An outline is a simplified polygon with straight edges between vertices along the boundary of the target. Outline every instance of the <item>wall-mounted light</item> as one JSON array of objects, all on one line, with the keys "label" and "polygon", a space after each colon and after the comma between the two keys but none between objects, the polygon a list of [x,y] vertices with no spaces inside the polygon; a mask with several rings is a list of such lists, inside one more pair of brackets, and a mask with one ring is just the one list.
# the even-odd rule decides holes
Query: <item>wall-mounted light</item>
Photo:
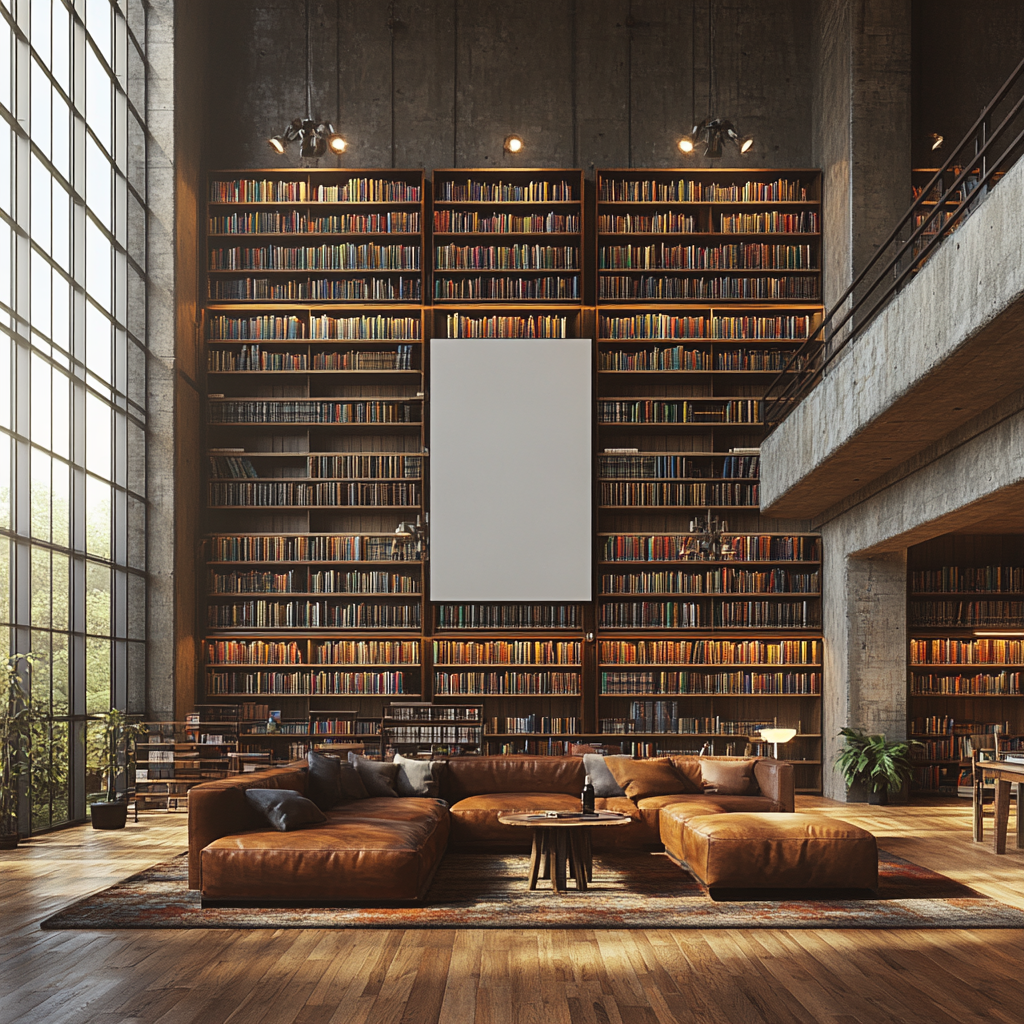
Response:
[{"label": "wall-mounted light", "polygon": [[694,141],[692,137],[688,135],[685,135],[679,139],[677,146],[681,153],[688,155],[692,154],[694,149]]},{"label": "wall-mounted light", "polygon": [[937,133],[930,133],[925,136],[931,151],[937,151],[943,146],[944,140],[944,136]]},{"label": "wall-mounted light", "polygon": [[521,151],[524,145],[523,139],[519,136],[515,134],[511,134],[504,139],[503,148],[505,152],[516,154]]}]

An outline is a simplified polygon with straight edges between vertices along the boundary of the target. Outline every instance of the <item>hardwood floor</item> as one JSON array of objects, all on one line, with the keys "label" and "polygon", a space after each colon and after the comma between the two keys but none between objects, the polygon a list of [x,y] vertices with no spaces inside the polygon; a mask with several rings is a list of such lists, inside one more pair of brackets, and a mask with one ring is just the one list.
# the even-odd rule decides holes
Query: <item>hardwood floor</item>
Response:
[{"label": "hardwood floor", "polygon": [[[844,930],[574,931],[167,931],[41,932],[37,922],[63,905],[185,849],[185,817],[151,812],[120,834],[77,828],[27,842],[17,851],[0,853],[0,1022],[43,1024],[380,1024],[469,1024],[473,1022],[536,1024],[695,1022],[718,1024],[821,1022],[836,1024],[1019,1022],[1022,1016],[1021,957],[1023,931],[850,931]],[[973,842],[967,802],[876,808],[803,797],[797,809],[816,808],[874,831],[885,849],[955,878],[1024,910],[1024,851],[1011,847],[1002,858]]]}]

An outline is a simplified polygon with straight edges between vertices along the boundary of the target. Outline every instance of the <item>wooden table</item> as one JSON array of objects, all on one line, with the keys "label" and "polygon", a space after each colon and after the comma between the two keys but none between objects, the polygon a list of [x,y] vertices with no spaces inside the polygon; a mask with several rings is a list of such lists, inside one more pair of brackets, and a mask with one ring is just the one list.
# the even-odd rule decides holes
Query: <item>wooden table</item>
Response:
[{"label": "wooden table", "polygon": [[[1021,812],[1021,798],[1024,793],[1024,764],[999,761],[976,761],[976,768],[981,770],[983,779],[992,778],[995,782],[993,850],[997,854],[1005,854],[1009,811],[1010,786],[1015,783],[1018,787],[1016,819],[1018,848],[1024,848],[1024,817]],[[973,837],[976,842],[983,841],[983,809],[980,788],[976,781],[974,808]]]},{"label": "wooden table", "polygon": [[498,820],[505,825],[530,827],[534,830],[529,875],[529,890],[536,890],[539,878],[550,879],[554,892],[566,892],[567,873],[575,878],[577,889],[585,892],[593,876],[591,844],[591,829],[595,827],[627,825],[633,820],[627,815],[602,810],[593,816],[561,817],[546,816],[543,812],[526,812],[499,814]]}]

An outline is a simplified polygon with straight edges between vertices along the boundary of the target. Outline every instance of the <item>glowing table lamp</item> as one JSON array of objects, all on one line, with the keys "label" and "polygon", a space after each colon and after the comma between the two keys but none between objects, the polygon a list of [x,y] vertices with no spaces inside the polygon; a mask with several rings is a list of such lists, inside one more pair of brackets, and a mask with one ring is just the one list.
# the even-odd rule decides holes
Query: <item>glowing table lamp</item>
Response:
[{"label": "glowing table lamp", "polygon": [[774,750],[773,758],[778,759],[778,745],[790,742],[797,734],[797,730],[793,728],[772,727],[760,730],[760,736],[762,740],[773,744]]}]

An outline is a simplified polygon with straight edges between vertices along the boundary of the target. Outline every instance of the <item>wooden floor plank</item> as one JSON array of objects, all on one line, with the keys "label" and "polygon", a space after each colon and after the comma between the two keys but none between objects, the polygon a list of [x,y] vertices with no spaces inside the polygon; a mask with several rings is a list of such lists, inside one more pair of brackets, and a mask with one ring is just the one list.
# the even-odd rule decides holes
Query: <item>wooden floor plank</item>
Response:
[{"label": "wooden floor plank", "polygon": [[[40,931],[38,921],[66,905],[185,849],[184,817],[154,813],[114,834],[76,828],[29,841],[16,851],[0,852],[0,1024],[327,1024],[583,1024],[919,1024],[951,1024],[968,1020],[1015,1024],[1021,1016],[1020,956],[1024,931],[702,930],[352,930]],[[872,829],[881,848],[962,882],[1000,901],[1024,909],[1024,852],[1011,846],[1003,857],[970,840],[970,811],[965,802],[948,801],[879,808],[802,797],[798,804]]]}]

